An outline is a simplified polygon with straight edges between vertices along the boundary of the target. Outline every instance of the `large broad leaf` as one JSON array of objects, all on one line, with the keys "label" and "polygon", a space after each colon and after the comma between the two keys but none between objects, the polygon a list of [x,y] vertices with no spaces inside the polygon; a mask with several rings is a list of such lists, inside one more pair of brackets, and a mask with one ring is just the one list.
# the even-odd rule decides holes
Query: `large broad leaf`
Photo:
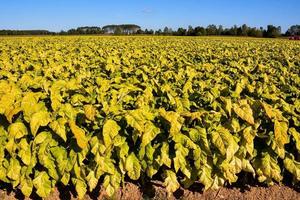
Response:
[{"label": "large broad leaf", "polygon": [[97,186],[98,180],[95,176],[95,172],[94,171],[90,171],[86,178],[89,188],[89,190],[91,193],[96,186]]},{"label": "large broad leaf", "polygon": [[290,173],[294,175],[295,179],[298,181],[300,181],[300,162],[298,162],[295,160],[293,155],[291,154],[287,154],[287,155],[284,160],[284,166]]},{"label": "large broad leaf", "polygon": [[85,105],[84,108],[85,115],[87,118],[88,119],[92,121],[96,120],[95,119],[96,112],[96,108],[92,105]]},{"label": "large broad leaf", "polygon": [[49,175],[45,172],[44,171],[40,172],[36,171],[34,181],[33,179],[33,184],[37,191],[35,192],[41,197],[47,197],[51,193],[52,187]]},{"label": "large broad leaf", "polygon": [[269,152],[266,152],[262,153],[261,157],[256,157],[253,162],[253,166],[256,171],[257,176],[258,174],[258,179],[261,183],[262,182],[266,181],[266,183],[271,184],[273,184],[273,179],[279,182],[282,180],[281,171],[277,161],[277,158],[272,156]]},{"label": "large broad leaf", "polygon": [[126,159],[125,169],[127,170],[127,173],[129,177],[133,180],[138,180],[140,176],[141,170],[141,166],[138,159],[137,158],[134,153],[131,153]]},{"label": "large broad leaf", "polygon": [[233,157],[236,152],[238,151],[239,147],[233,136],[230,134],[229,130],[221,126],[218,126],[211,134],[212,139],[212,143],[216,146],[220,153],[224,156],[229,160]]},{"label": "large broad leaf", "polygon": [[168,112],[163,109],[159,109],[159,112],[162,117],[170,124],[170,135],[173,136],[174,136],[180,132],[184,119],[180,117],[180,115],[178,113],[171,111]]},{"label": "large broad leaf", "polygon": [[144,126],[145,120],[141,110],[133,110],[129,112],[128,113],[125,117],[128,124],[140,133],[142,133],[144,130]]},{"label": "large broad leaf", "polygon": [[274,125],[274,130],[275,140],[277,144],[279,147],[283,147],[285,144],[289,143],[288,128],[288,123],[284,121],[281,121],[275,120]]},{"label": "large broad leaf", "polygon": [[106,121],[103,126],[103,132],[102,132],[105,145],[105,146],[109,147],[108,146],[112,144],[113,139],[118,135],[120,129],[121,129],[119,125],[118,125],[116,121],[110,119]]},{"label": "large broad leaf", "polygon": [[245,128],[242,133],[243,133],[243,137],[242,144],[246,149],[248,153],[249,153],[251,157],[253,156],[254,148],[254,139],[256,135],[256,132],[251,128],[253,127],[249,126]]},{"label": "large broad leaf", "polygon": [[79,127],[78,127],[74,121],[69,121],[69,125],[71,130],[75,137],[77,142],[77,145],[82,149],[86,148],[87,144],[88,144],[88,140],[85,134],[85,131]]},{"label": "large broad leaf", "polygon": [[251,108],[249,104],[248,104],[246,100],[244,100],[239,103],[241,104],[233,104],[233,109],[236,114],[242,119],[249,123],[249,124],[254,125],[255,122],[254,121],[253,113]]},{"label": "large broad leaf", "polygon": [[290,128],[289,131],[290,134],[292,135],[295,142],[296,149],[297,149],[300,154],[300,133],[295,130],[297,129],[293,128]]},{"label": "large broad leaf", "polygon": [[204,185],[205,189],[206,190],[210,188],[213,183],[213,180],[211,176],[212,176],[212,166],[208,165],[210,164],[206,164],[201,167],[201,170],[198,171],[199,181]]},{"label": "large broad leaf", "polygon": [[10,161],[8,170],[7,175],[7,177],[15,181],[20,179],[20,175],[21,169],[20,162],[15,158],[11,158]]},{"label": "large broad leaf", "polygon": [[6,111],[8,109],[12,107],[13,107],[14,102],[15,98],[13,94],[8,93],[3,96],[1,97],[0,95],[0,114],[4,114]]},{"label": "large broad leaf", "polygon": [[116,192],[119,187],[120,187],[121,179],[121,174],[117,172],[111,175],[106,175],[103,182],[103,187],[104,185],[105,190],[109,197],[113,197],[113,196]]},{"label": "large broad leaf", "polygon": [[266,113],[266,114],[268,117],[269,118],[273,120],[274,119],[276,119],[280,121],[286,121],[286,119],[282,116],[282,112],[280,110],[273,108],[269,105],[263,102],[262,101],[262,106],[264,109]]},{"label": "large broad leaf", "polygon": [[175,152],[176,155],[174,159],[173,160],[174,164],[175,172],[178,172],[179,168],[181,170],[183,174],[189,178],[191,177],[191,170],[186,158],[189,152],[189,149],[184,147],[182,144],[178,143],[176,143],[175,146],[176,151]]},{"label": "large broad leaf", "polygon": [[60,118],[56,120],[51,122],[49,125],[50,128],[59,136],[66,142],[67,141],[66,130],[65,125],[67,122],[67,120],[63,118]]},{"label": "large broad leaf", "polygon": [[82,180],[80,179],[76,179],[75,188],[76,191],[79,199],[83,199],[87,191],[87,187],[86,183]]},{"label": "large broad leaf", "polygon": [[29,178],[25,178],[23,179],[22,179],[20,184],[21,186],[21,190],[24,195],[24,196],[29,197],[31,195],[33,187],[33,183],[31,179]]},{"label": "large broad leaf", "polygon": [[13,119],[13,116],[17,114],[21,111],[22,111],[22,110],[19,104],[15,104],[15,105],[10,108],[12,109],[8,109],[5,111],[5,115],[8,121],[8,122],[12,123]]},{"label": "large broad leaf", "polygon": [[28,134],[28,132],[26,126],[21,122],[16,122],[12,124],[8,127],[8,132],[10,136],[15,138],[18,139],[19,139]]},{"label": "large broad leaf", "polygon": [[166,170],[164,173],[165,178],[164,185],[166,188],[169,194],[170,197],[171,193],[175,192],[180,186],[179,182],[178,184],[176,173],[174,173],[174,172],[170,170]]},{"label": "large broad leaf", "polygon": [[220,98],[224,104],[225,110],[230,118],[231,115],[232,107],[232,104],[231,99],[223,97],[220,97]]},{"label": "large broad leaf", "polygon": [[30,122],[31,133],[35,136],[40,126],[46,126],[51,122],[51,118],[49,113],[46,111],[40,111],[32,115]]},{"label": "large broad leaf", "polygon": [[153,124],[152,122],[148,121],[145,124],[144,128],[145,128],[144,132],[142,136],[142,145],[145,146],[151,142],[157,135],[158,134],[160,133],[160,129]]},{"label": "large broad leaf", "polygon": [[166,166],[170,168],[171,166],[171,162],[172,162],[170,158],[169,157],[169,147],[168,143],[164,142],[163,143],[161,149],[161,163],[166,165]]}]

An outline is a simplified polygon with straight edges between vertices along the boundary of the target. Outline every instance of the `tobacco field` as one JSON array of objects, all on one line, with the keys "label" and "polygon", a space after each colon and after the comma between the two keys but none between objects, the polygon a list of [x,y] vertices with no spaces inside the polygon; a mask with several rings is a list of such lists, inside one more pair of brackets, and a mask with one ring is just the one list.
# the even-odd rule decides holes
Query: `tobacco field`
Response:
[{"label": "tobacco field", "polygon": [[241,172],[249,173],[259,182],[269,185],[280,183],[285,176],[291,176],[293,185],[300,181],[300,42],[281,39],[262,39],[219,37],[172,37],[126,36],[117,37],[105,36],[68,36],[64,37],[0,37],[0,181],[20,190],[26,197],[34,193],[41,197],[49,196],[58,183],[74,186],[79,198],[83,198],[86,192],[93,190],[99,183],[104,187],[108,196],[112,197],[126,180],[141,183],[153,180],[161,180],[170,195],[180,187],[189,188],[194,182],[200,182],[205,190],[219,188],[225,184],[229,185],[237,181]]}]

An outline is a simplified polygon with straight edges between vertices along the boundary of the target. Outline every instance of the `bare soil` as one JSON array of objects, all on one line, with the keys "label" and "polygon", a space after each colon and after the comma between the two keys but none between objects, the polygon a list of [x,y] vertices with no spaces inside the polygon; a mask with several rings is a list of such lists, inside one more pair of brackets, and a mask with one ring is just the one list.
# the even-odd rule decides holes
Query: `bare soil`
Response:
[{"label": "bare soil", "polygon": [[[127,182],[122,189],[119,190],[113,199],[120,200],[141,200],[139,199],[170,200],[178,199],[187,200],[226,200],[278,200],[276,199],[285,200],[300,200],[300,186],[275,185],[267,187],[260,185],[246,185],[242,186],[235,185],[227,187],[223,187],[218,190],[209,190],[204,192],[201,184],[193,184],[189,190],[181,188],[176,191],[173,195],[169,196],[167,192],[162,185],[162,183],[157,181],[149,183],[142,187],[139,186],[133,183]],[[46,200],[72,200],[77,199],[74,188],[62,186],[58,186]],[[0,199],[6,200],[27,199],[25,200],[36,199],[42,199],[33,194],[30,198],[26,198],[21,194],[20,190],[5,189],[1,183],[0,195]],[[87,200],[97,200],[108,199],[103,188],[99,184],[93,192],[87,194],[84,199]]]}]

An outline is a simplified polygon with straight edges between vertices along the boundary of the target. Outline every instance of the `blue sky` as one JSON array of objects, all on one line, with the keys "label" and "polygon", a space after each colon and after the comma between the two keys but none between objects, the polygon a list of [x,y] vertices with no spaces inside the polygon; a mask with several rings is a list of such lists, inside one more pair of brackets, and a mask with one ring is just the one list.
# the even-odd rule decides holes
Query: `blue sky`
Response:
[{"label": "blue sky", "polygon": [[171,27],[175,29],[179,27],[187,27],[188,25],[197,26],[197,25],[206,26],[209,24],[220,24],[229,27],[233,25],[241,25],[245,23],[251,26],[261,26],[266,27],[268,24],[281,25],[284,32],[290,25],[296,24],[300,24],[300,0],[180,0],[126,0],[108,0],[104,1],[98,0],[0,0],[0,29],[47,29],[53,31],[58,31],[80,26],[87,25],[103,26],[109,24],[134,23],[139,25],[143,28],[150,28],[157,29],[166,26]]}]

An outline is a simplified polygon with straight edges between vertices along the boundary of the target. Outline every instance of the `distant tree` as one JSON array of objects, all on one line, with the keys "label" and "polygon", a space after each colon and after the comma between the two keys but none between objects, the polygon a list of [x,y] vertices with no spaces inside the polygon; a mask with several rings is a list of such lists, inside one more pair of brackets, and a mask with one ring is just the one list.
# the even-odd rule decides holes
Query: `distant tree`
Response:
[{"label": "distant tree", "polygon": [[188,26],[188,29],[186,34],[189,36],[195,36],[195,32],[192,26],[190,26],[192,25]]},{"label": "distant tree", "polygon": [[196,36],[205,36],[206,34],[206,29],[203,27],[197,26],[196,28],[195,26],[194,33]]},{"label": "distant tree", "polygon": [[166,35],[167,35],[169,31],[168,27],[165,27],[163,30],[163,34]]},{"label": "distant tree", "polygon": [[269,25],[268,24],[267,29],[268,30],[264,31],[264,36],[267,37],[273,38],[278,37],[282,36],[281,35],[281,27],[279,26],[277,27],[273,25]]},{"label": "distant tree", "polygon": [[146,34],[144,33],[146,32],[141,29],[140,29],[135,33],[138,34]]},{"label": "distant tree", "polygon": [[146,29],[145,30],[145,34],[152,35],[154,34],[154,32],[151,28],[150,30]]},{"label": "distant tree", "polygon": [[300,25],[295,25],[291,26],[286,32],[285,35],[289,36],[296,35],[300,35]]},{"label": "distant tree", "polygon": [[223,31],[223,26],[221,25],[218,26],[217,35],[222,35],[224,30]]},{"label": "distant tree", "polygon": [[102,27],[103,32],[107,34],[118,34],[116,35],[123,34],[135,34],[139,29],[140,31],[141,27],[137,25],[133,24],[123,24],[119,25],[107,25]]},{"label": "distant tree", "polygon": [[238,35],[238,29],[237,25],[234,25],[229,31],[229,35],[236,36]]},{"label": "distant tree", "polygon": [[206,29],[207,36],[208,35],[217,35],[218,34],[218,30],[216,25],[210,24],[212,25],[208,25]]},{"label": "distant tree", "polygon": [[185,36],[187,31],[187,30],[181,27],[179,28],[178,28],[175,34],[175,35],[180,36]]},{"label": "distant tree", "polygon": [[247,35],[251,37],[263,37],[263,30],[259,29],[258,29],[254,27],[255,28],[249,28],[248,31]]},{"label": "distant tree", "polygon": [[244,23],[241,27],[241,35],[243,36],[247,36],[248,35],[248,31],[249,27],[245,24]]},{"label": "distant tree", "polygon": [[155,31],[155,35],[162,35],[162,30],[161,29],[157,29],[159,30]]},{"label": "distant tree", "polygon": [[121,35],[123,32],[121,28],[122,27],[116,27],[116,29],[114,31],[114,35]]}]

